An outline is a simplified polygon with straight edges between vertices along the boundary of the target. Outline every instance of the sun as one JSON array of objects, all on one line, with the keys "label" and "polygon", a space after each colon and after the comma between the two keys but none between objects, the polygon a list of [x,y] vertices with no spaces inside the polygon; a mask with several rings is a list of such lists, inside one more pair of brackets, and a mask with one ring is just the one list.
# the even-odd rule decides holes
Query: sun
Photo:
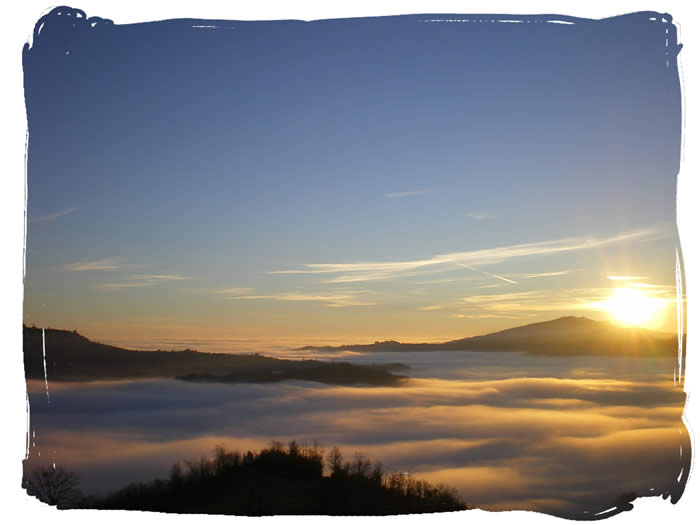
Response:
[{"label": "sun", "polygon": [[648,295],[641,290],[636,288],[616,288],[611,293],[610,297],[602,304],[603,308],[619,322],[626,325],[639,326],[649,323],[666,305],[667,301],[657,297],[652,297]]}]

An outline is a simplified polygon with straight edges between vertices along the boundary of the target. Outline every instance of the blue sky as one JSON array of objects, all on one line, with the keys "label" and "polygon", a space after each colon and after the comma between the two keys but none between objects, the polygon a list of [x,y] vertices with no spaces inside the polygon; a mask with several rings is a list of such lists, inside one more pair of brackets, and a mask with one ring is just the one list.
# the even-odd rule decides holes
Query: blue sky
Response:
[{"label": "blue sky", "polygon": [[[590,307],[621,282],[609,276],[625,276],[646,293],[672,298],[675,284],[675,204],[680,145],[680,91],[674,58],[667,61],[665,41],[670,24],[648,20],[591,23],[429,22],[420,16],[306,23],[172,22],[59,30],[48,24],[25,60],[25,90],[29,122],[27,276],[25,283],[25,321],[80,330],[96,338],[122,333],[277,337],[452,338],[570,314],[606,319],[607,313]],[[676,327],[672,309],[658,323],[666,330]]]}]

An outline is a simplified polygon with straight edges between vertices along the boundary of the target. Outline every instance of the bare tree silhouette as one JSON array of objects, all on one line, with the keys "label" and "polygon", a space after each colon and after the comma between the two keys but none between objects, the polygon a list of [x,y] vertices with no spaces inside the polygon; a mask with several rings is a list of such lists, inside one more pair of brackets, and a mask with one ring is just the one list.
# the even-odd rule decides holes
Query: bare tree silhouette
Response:
[{"label": "bare tree silhouette", "polygon": [[69,508],[81,501],[83,496],[81,492],[78,488],[79,484],[79,478],[77,474],[66,471],[60,467],[47,467],[35,468],[29,475],[24,477],[23,481],[23,485],[29,495],[35,496],[40,500],[50,505],[60,508]]}]

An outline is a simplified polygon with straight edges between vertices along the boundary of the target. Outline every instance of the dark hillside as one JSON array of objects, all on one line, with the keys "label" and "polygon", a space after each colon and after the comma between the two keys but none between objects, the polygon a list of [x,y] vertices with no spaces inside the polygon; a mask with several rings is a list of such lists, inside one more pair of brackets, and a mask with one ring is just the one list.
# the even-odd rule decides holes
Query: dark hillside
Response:
[{"label": "dark hillside", "polygon": [[[279,381],[291,379],[308,380],[334,384],[394,385],[400,383],[401,377],[391,373],[384,366],[366,366],[343,363],[329,363],[313,360],[300,361],[279,359],[257,355],[242,355],[198,352],[190,350],[178,351],[144,351],[128,350],[91,341],[78,333],[63,330],[45,329],[46,377],[52,381],[79,381],[140,378],[178,377],[184,379],[232,382],[260,382]],[[24,358],[26,379],[44,379],[44,348],[41,329],[24,327]]]},{"label": "dark hillside", "polygon": [[446,347],[474,350],[521,350],[536,354],[557,355],[593,355],[666,356],[678,355],[678,336],[653,331],[637,327],[621,327],[608,322],[595,321],[584,317],[568,316],[549,321],[522,326],[482,336],[473,337],[446,343]]},{"label": "dark hillside", "polygon": [[324,474],[324,456],[318,447],[299,446],[292,441],[287,448],[273,441],[272,446],[259,452],[229,452],[217,447],[213,459],[203,459],[199,462],[188,463],[189,471],[185,473],[179,463],[174,465],[169,479],[131,485],[96,503],[96,508],[138,510],[163,512],[249,515],[270,515],[281,514],[382,515],[467,510],[468,506],[457,497],[455,491],[444,486],[435,486],[402,473],[384,474],[381,464],[358,457],[353,461],[344,462],[339,449],[333,449],[328,456],[328,474]]},{"label": "dark hillside", "polygon": [[362,345],[346,345],[338,347],[305,347],[304,350],[351,351],[368,353],[377,352],[471,351],[479,352],[494,351],[519,351],[537,355],[589,355],[667,357],[678,356],[678,339],[676,335],[658,332],[636,327],[624,327],[605,322],[596,321],[583,317],[574,317],[570,316],[513,328],[485,335],[470,337],[443,343],[401,343],[397,341],[385,341]]}]

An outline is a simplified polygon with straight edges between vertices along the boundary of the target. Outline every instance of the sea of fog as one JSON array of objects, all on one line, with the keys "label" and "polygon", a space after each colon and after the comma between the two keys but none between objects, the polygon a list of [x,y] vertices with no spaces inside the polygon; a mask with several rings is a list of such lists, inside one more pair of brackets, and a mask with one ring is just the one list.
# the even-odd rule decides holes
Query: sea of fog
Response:
[{"label": "sea of fog", "polygon": [[690,446],[681,418],[685,397],[682,388],[673,381],[674,361],[660,358],[546,357],[515,353],[437,352],[346,354],[342,360],[360,363],[404,363],[411,367],[399,373],[409,376],[402,387],[349,387],[297,381],[268,384],[206,384],[164,379],[154,380],[69,384],[39,381],[29,382],[30,415],[29,454],[25,469],[54,463],[79,474],[83,492],[100,495],[133,482],[167,476],[171,463],[208,456],[217,444],[242,450],[263,448],[272,440],[308,442],[317,441],[326,448],[339,446],[350,461],[357,453],[382,462],[386,470],[408,472],[426,480],[455,487],[467,503],[488,510],[526,509],[580,518],[610,508],[620,494],[656,495],[676,487]]}]

